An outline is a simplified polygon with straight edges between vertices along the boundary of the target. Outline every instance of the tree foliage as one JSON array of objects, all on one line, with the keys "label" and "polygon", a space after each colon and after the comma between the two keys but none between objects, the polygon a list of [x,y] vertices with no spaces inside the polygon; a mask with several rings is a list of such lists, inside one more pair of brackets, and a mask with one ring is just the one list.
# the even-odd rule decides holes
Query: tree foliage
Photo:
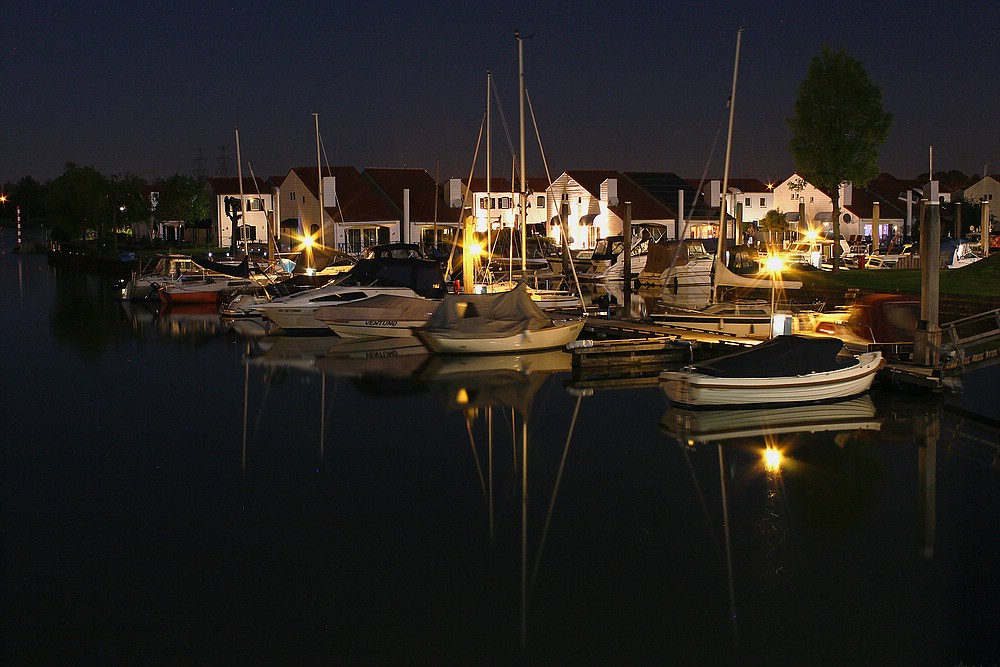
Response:
[{"label": "tree foliage", "polygon": [[768,233],[769,237],[769,241],[773,243],[776,236],[784,234],[788,229],[788,224],[785,215],[780,211],[776,209],[772,209],[767,212],[760,222],[760,229]]},{"label": "tree foliage", "polygon": [[150,217],[151,207],[146,187],[146,181],[141,177],[130,173],[123,176],[112,176],[109,183],[112,211],[113,216],[119,227],[134,223],[148,221]]},{"label": "tree foliage", "polygon": [[111,220],[109,198],[109,181],[93,166],[81,167],[71,162],[66,165],[64,173],[49,184],[45,205],[48,215],[53,226],[53,239],[63,241],[83,238],[87,229],[100,232]]},{"label": "tree foliage", "polygon": [[[796,169],[806,180],[826,189],[833,200],[834,238],[840,238],[839,186],[846,181],[865,187],[878,173],[877,161],[880,147],[887,137],[893,116],[883,110],[881,89],[870,80],[862,64],[840,49],[835,51],[825,45],[820,54],[813,57],[806,77],[801,84],[796,98],[793,117],[786,119],[792,132],[789,148],[796,165]],[[835,254],[839,260],[839,246],[834,244]],[[833,268],[837,269],[840,262],[834,261]]]},{"label": "tree foliage", "polygon": [[27,221],[37,218],[44,218],[46,214],[45,209],[45,202],[47,186],[40,183],[29,176],[24,176],[15,184],[8,183],[3,185],[3,191],[7,198],[6,205],[0,213],[4,219],[16,219],[16,209],[20,209],[22,221]]},{"label": "tree foliage", "polygon": [[159,183],[160,193],[158,203],[153,216],[159,221],[181,221],[192,223],[210,218],[210,203],[208,195],[200,180],[196,178],[180,174],[176,174]]}]

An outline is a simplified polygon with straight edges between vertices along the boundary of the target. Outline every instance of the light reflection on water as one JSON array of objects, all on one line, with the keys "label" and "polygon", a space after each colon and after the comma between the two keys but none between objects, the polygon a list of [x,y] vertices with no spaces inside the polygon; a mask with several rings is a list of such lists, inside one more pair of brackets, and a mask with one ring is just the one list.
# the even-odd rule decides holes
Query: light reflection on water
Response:
[{"label": "light reflection on water", "polygon": [[[513,357],[440,359],[416,347],[389,347],[324,337],[266,337],[249,323],[225,324],[214,314],[112,302],[106,279],[46,267],[44,258],[0,256],[4,284],[21,275],[20,288],[0,295],[11,328],[2,401],[8,416],[5,455],[5,639],[12,662],[98,654],[124,660],[151,654],[176,661],[227,650],[231,656],[362,659],[633,660],[698,664],[902,660],[915,664],[996,661],[992,622],[1000,606],[997,471],[989,466],[997,433],[954,409],[960,400],[883,391],[834,405],[782,410],[686,411],[667,405],[656,386],[596,391],[575,380],[563,352]],[[765,466],[766,447],[782,452],[779,466]]]}]

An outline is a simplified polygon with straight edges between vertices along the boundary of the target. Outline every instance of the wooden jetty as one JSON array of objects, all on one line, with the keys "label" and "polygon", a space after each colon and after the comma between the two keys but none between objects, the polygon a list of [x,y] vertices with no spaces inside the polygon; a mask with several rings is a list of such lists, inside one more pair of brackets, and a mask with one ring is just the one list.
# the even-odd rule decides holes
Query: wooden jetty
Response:
[{"label": "wooden jetty", "polygon": [[[660,370],[672,365],[678,365],[730,352],[737,348],[755,345],[763,341],[765,337],[744,337],[700,330],[668,327],[649,322],[597,317],[589,317],[584,330],[589,339],[578,341],[570,350],[573,354],[574,387],[612,388],[655,384]],[[918,364],[906,350],[886,354],[886,365],[880,372],[881,379],[897,384],[937,391],[960,388],[962,374],[984,365],[1000,362],[1000,309],[945,324],[942,328],[940,363],[933,366]]]}]

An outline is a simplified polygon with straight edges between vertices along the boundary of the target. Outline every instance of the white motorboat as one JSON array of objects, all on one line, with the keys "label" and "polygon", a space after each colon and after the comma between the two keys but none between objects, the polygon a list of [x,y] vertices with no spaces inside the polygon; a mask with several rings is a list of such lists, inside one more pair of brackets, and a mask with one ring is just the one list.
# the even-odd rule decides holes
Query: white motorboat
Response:
[{"label": "white motorboat", "polygon": [[512,290],[493,294],[449,294],[445,296],[425,325],[414,329],[414,334],[434,353],[463,354],[502,353],[550,349],[562,347],[579,336],[586,320],[582,317],[552,318],[534,303],[523,284]]},{"label": "white motorboat", "polygon": [[348,271],[323,286],[260,304],[254,308],[262,316],[286,332],[297,333],[320,333],[328,331],[327,324],[316,319],[316,310],[323,306],[353,303],[381,294],[415,298],[421,297],[440,298],[445,292],[445,280],[439,264],[431,259],[382,257],[361,260]]},{"label": "white motorboat", "polygon": [[407,338],[413,336],[413,328],[423,326],[441,301],[422,297],[399,296],[392,294],[379,294],[369,298],[349,303],[321,306],[315,311],[315,318],[339,336],[346,338],[377,337]]},{"label": "white motorboat", "polygon": [[649,246],[646,261],[639,272],[638,279],[641,286],[667,287],[675,292],[682,288],[701,286],[711,287],[714,256],[707,252],[702,241],[690,239],[688,240],[665,240]]},{"label": "white motorboat", "polygon": [[194,264],[190,255],[169,254],[153,256],[139,272],[126,281],[122,289],[122,299],[126,301],[136,301],[159,300],[159,289],[164,286],[180,283],[186,278],[197,279],[203,278],[205,271]]},{"label": "white motorboat", "polygon": [[673,404],[695,406],[721,406],[725,405],[753,407],[762,404],[782,404],[805,403],[850,397],[868,391],[884,361],[880,352],[869,352],[858,355],[842,355],[843,342],[835,338],[788,335],[778,337],[736,353],[661,373],[659,379],[661,388]]}]

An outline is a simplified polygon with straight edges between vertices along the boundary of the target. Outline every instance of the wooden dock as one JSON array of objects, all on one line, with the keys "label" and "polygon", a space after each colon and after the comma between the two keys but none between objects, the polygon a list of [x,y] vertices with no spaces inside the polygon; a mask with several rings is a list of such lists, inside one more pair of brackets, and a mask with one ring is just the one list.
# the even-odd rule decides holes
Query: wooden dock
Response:
[{"label": "wooden dock", "polygon": [[[654,323],[590,316],[584,330],[589,339],[580,341],[572,348],[574,377],[584,384],[609,388],[654,383],[659,371],[667,367],[717,356],[762,342],[765,337],[746,337],[688,328],[667,327]],[[977,366],[1000,362],[1000,310],[961,321],[959,327],[945,328],[943,351],[948,353],[938,366],[920,366],[911,360],[912,355],[885,353],[886,364],[879,374],[881,379],[897,384],[935,391],[953,389],[961,386],[961,375]]]}]

